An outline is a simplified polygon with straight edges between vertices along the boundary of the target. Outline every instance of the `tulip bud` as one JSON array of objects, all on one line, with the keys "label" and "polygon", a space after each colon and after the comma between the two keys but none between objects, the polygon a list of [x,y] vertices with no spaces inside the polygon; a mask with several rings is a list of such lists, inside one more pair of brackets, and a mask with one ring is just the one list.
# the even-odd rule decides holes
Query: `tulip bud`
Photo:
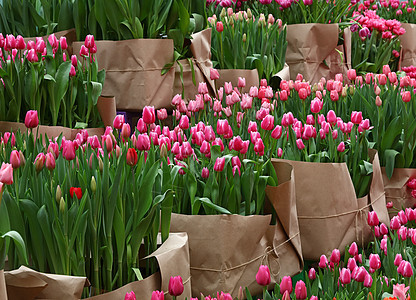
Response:
[{"label": "tulip bud", "polygon": [[95,193],[96,191],[96,181],[94,176],[92,176],[90,185],[92,193]]},{"label": "tulip bud", "polygon": [[267,286],[269,285],[271,280],[270,271],[267,265],[261,265],[256,275],[256,280],[259,285],[263,286]]},{"label": "tulip bud", "polygon": [[[123,300],[136,300],[136,296],[134,292],[132,290],[131,292],[127,292],[125,296],[125,299]],[[153,300],[154,299],[153,296],[153,292],[152,295],[151,299]],[[159,298],[155,298],[160,300],[162,299]]]},{"label": "tulip bud", "polygon": [[61,186],[57,185],[56,192],[56,198],[55,198],[57,202],[58,204],[62,196],[62,192],[60,187]]},{"label": "tulip bud", "polygon": [[23,167],[25,166],[26,162],[25,158],[22,151],[20,150],[19,150],[20,166]]},{"label": "tulip bud", "polygon": [[184,288],[181,276],[177,276],[173,277],[170,277],[168,288],[170,296],[180,296],[183,292]]},{"label": "tulip bud", "polygon": [[290,276],[284,276],[282,279],[280,286],[280,294],[282,294],[282,295],[286,292],[288,292],[288,294],[291,294],[293,289],[292,282],[292,280]]},{"label": "tulip bud", "polygon": [[59,210],[62,212],[60,213],[64,213],[65,209],[65,201],[63,197],[61,197],[59,203]]},{"label": "tulip bud", "polygon": [[102,157],[98,157],[98,163],[100,172],[103,172],[103,162],[101,158]]},{"label": "tulip bud", "polygon": [[35,168],[38,174],[43,168],[45,163],[46,157],[44,154],[45,153],[39,153],[36,158],[34,164],[35,164]]},{"label": "tulip bud", "polygon": [[307,291],[305,283],[301,280],[300,280],[296,283],[295,287],[295,291],[296,299],[303,300],[307,298]]},{"label": "tulip bud", "polygon": [[308,273],[308,277],[310,281],[311,279],[311,281],[316,279],[316,272],[314,268],[311,268]]}]

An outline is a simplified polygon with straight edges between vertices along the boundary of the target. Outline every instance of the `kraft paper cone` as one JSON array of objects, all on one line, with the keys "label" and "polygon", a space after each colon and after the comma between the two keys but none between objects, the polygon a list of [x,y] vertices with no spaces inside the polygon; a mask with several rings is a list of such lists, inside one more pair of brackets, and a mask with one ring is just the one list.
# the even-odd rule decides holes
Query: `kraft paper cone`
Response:
[{"label": "kraft paper cone", "polygon": [[198,94],[198,90],[199,82],[206,82],[209,90],[213,96],[215,89],[214,81],[210,79],[210,70],[213,66],[211,59],[211,28],[209,28],[192,35],[190,49],[193,56],[191,60],[194,70],[195,82],[195,86],[192,79],[192,70],[191,65],[187,59],[180,60],[175,63],[175,78],[173,92],[173,96],[177,94],[182,94],[182,82],[180,77],[181,71],[180,67],[178,63],[182,65],[183,70],[182,71],[184,94],[183,100],[190,100],[195,99],[195,95]]},{"label": "kraft paper cone", "polygon": [[286,62],[290,68],[290,76],[293,80],[299,72],[302,74],[306,80],[312,83],[318,82],[321,77],[329,78],[331,70],[327,63],[326,58],[333,65],[336,63],[331,58],[338,52],[334,51],[338,44],[338,35],[339,31],[338,24],[313,24],[295,24],[287,26],[287,38],[288,44],[286,54]]},{"label": "kraft paper cone", "polygon": [[61,275],[41,273],[30,269],[22,265],[19,269],[5,273],[5,277],[8,295],[8,300],[23,299],[20,293],[21,290],[26,292],[28,297],[32,299],[80,299],[85,286],[88,286],[88,280],[84,277],[67,276]]},{"label": "kraft paper cone", "polygon": [[407,67],[412,65],[416,65],[416,40],[415,36],[416,32],[416,24],[414,24],[402,23],[402,27],[406,30],[405,34],[399,36],[400,44],[401,42],[402,52],[400,64],[401,67]]},{"label": "kraft paper cone", "polygon": [[246,82],[246,86],[242,89],[242,93],[248,93],[251,86],[259,86],[259,78],[257,69],[250,70],[244,69],[220,69],[218,70],[220,77],[216,81],[216,85],[217,89],[224,86],[224,82],[231,82],[233,87],[238,87],[238,77],[245,78]]},{"label": "kraft paper cone", "polygon": [[100,96],[98,99],[97,104],[97,108],[103,122],[104,126],[113,126],[113,122],[115,117],[116,117],[116,104],[115,97],[106,97]]},{"label": "kraft paper cone", "polygon": [[159,288],[165,292],[165,299],[173,299],[170,295],[166,293],[168,290],[170,277],[175,276],[181,276],[184,284],[184,291],[181,296],[177,297],[178,300],[186,299],[190,299],[191,295],[191,284],[190,261],[188,239],[188,235],[183,232],[181,233],[170,233],[169,238],[161,246],[161,247],[148,257],[155,257],[157,260],[160,267],[161,277],[161,288]]},{"label": "kraft paper cone", "polygon": [[6,288],[6,285],[4,275],[4,270],[0,270],[0,300],[8,300]]},{"label": "kraft paper cone", "polygon": [[191,289],[191,281],[189,265],[189,257],[188,236],[184,233],[171,233],[168,239],[163,243],[159,249],[148,257],[155,257],[159,263],[160,272],[154,274],[149,277],[142,280],[130,283],[114,291],[89,298],[87,299],[96,300],[103,300],[124,299],[126,293],[133,291],[136,295],[137,299],[150,299],[153,291],[157,290],[165,292],[165,299],[171,299],[170,295],[167,294],[170,276],[181,276],[184,284],[184,293],[176,299],[181,300],[186,298],[190,299]]},{"label": "kraft paper cone", "polygon": [[[416,178],[416,169],[406,168],[395,168],[392,176],[389,180],[386,173],[385,168],[382,168],[383,179],[384,187],[386,195],[386,202],[392,202],[394,207],[398,209],[403,209],[408,207],[413,208],[416,203],[416,199],[411,196],[411,189],[407,187],[407,183],[410,178]],[[396,215],[397,214],[392,212],[390,216]]]},{"label": "kraft paper cone", "polygon": [[[109,97],[115,97],[116,101],[116,108],[119,110],[129,110],[136,111],[141,110],[146,106],[154,106],[156,109],[169,107],[172,97],[174,77],[174,70],[172,67],[164,76],[160,75],[163,68],[166,64],[173,62],[174,54],[173,40],[169,39],[132,39],[134,40],[114,41],[96,41],[97,49],[96,57],[99,69],[105,69],[106,76],[102,92],[102,96]],[[74,52],[79,56],[79,51],[84,42],[74,42],[73,47]]]},{"label": "kraft paper cone", "polygon": [[357,200],[346,163],[315,163],[281,160],[289,163],[294,167],[296,194],[296,203],[302,246],[303,258],[309,260],[318,260],[322,254],[330,255],[333,249],[338,248],[343,254],[346,246],[355,241],[362,246],[366,244],[371,237],[371,229],[367,223],[367,214],[370,209],[375,210],[380,220],[388,225],[388,216],[385,204],[384,191],[380,184],[382,180],[380,167],[377,153],[370,151],[373,167],[373,178],[368,195]]},{"label": "kraft paper cone", "polygon": [[274,253],[268,254],[266,248],[262,247],[261,243],[269,227],[271,216],[251,216],[227,215],[188,215],[172,214],[171,225],[171,232],[187,232],[189,239],[189,246],[192,282],[192,297],[199,297],[201,293],[206,296],[221,291],[229,293],[236,298],[240,287],[250,286],[255,280],[255,276],[260,265],[265,262]]},{"label": "kraft paper cone", "polygon": [[269,84],[274,90],[276,89],[280,89],[280,82],[283,80],[289,81],[290,79],[290,70],[289,66],[285,62],[283,69],[271,77]]}]

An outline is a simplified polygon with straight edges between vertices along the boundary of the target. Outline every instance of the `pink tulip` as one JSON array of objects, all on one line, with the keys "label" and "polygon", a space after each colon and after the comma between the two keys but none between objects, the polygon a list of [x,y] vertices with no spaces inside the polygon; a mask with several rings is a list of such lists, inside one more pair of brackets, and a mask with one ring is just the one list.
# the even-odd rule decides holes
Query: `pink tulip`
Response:
[{"label": "pink tulip", "polygon": [[164,300],[164,292],[162,291],[153,291],[151,296],[151,300]]},{"label": "pink tulip", "polygon": [[337,151],[340,152],[344,152],[345,150],[345,145],[343,141],[342,142],[341,141],[337,147]]},{"label": "pink tulip", "polygon": [[35,50],[36,49],[30,49],[27,53],[27,59],[28,61],[33,63],[34,62],[38,62],[38,56]]},{"label": "pink tulip", "polygon": [[362,265],[361,267],[357,267],[356,270],[354,280],[358,282],[364,282],[365,278],[368,273],[364,267]]},{"label": "pink tulip", "polygon": [[284,276],[281,281],[280,288],[280,294],[284,295],[283,294],[287,291],[290,295],[293,291],[292,280],[290,276]]},{"label": "pink tulip", "polygon": [[410,103],[411,97],[410,91],[405,91],[401,93],[401,95],[403,102],[408,103],[409,101]]},{"label": "pink tulip", "polygon": [[264,155],[264,151],[265,147],[263,142],[261,138],[258,138],[255,143],[254,148],[254,150],[257,155],[262,156]]},{"label": "pink tulip", "polygon": [[316,270],[313,268],[311,268],[308,273],[308,276],[309,280],[313,281],[314,280],[316,279]]},{"label": "pink tulip", "polygon": [[25,126],[28,128],[35,128],[39,125],[38,112],[35,110],[30,110],[26,113],[25,120]]},{"label": "pink tulip", "polygon": [[76,76],[76,71],[75,67],[71,65],[69,76],[72,77]]},{"label": "pink tulip", "polygon": [[[136,297],[134,292],[132,291],[127,293],[126,292],[125,299],[126,300],[136,300]],[[153,300],[153,297],[152,298]]]},{"label": "pink tulip", "polygon": [[143,116],[142,114],[143,120],[146,124],[151,124],[155,122],[155,111],[154,106],[145,106],[143,110]]},{"label": "pink tulip", "polygon": [[351,272],[353,272],[357,266],[356,261],[354,258],[350,257],[348,260],[347,267]]},{"label": "pink tulip", "polygon": [[200,82],[198,88],[198,93],[201,94],[207,94],[208,92],[208,88],[206,82]]},{"label": "pink tulip", "polygon": [[87,35],[85,39],[84,46],[89,49],[92,49],[93,48],[95,44],[94,37],[94,36],[90,34],[88,35]]},{"label": "pink tulip", "polygon": [[353,82],[354,82],[357,76],[356,74],[356,70],[354,69],[349,69],[347,72],[347,76],[350,81]]},{"label": "pink tulip", "polygon": [[300,280],[296,283],[295,287],[295,291],[296,299],[303,300],[307,298],[307,291],[305,283],[301,280]]},{"label": "pink tulip", "polygon": [[179,127],[183,130],[185,130],[189,128],[189,119],[187,115],[182,115],[182,116],[179,123]]},{"label": "pink tulip", "polygon": [[322,268],[326,268],[328,264],[328,261],[326,256],[325,255],[321,255],[319,263],[319,267]]},{"label": "pink tulip", "polygon": [[168,288],[170,296],[180,296],[183,292],[184,288],[181,276],[177,276],[173,277],[170,277]]},{"label": "pink tulip", "polygon": [[363,119],[362,114],[362,112],[353,111],[351,114],[351,122],[354,124],[359,124],[361,123]]},{"label": "pink tulip", "polygon": [[207,179],[209,176],[209,172],[208,168],[204,167],[202,170],[201,176],[203,177],[201,178]]},{"label": "pink tulip", "polygon": [[399,264],[403,261],[402,256],[400,253],[397,253],[394,260],[394,265],[397,267],[401,265]]},{"label": "pink tulip", "polygon": [[140,133],[144,133],[147,132],[147,125],[144,121],[143,118],[140,118],[137,123],[137,126],[136,127]]},{"label": "pink tulip", "polygon": [[369,259],[369,264],[370,268],[375,269],[373,270],[378,270],[381,266],[381,262],[380,258],[378,254],[370,254]]},{"label": "pink tulip", "polygon": [[211,80],[215,80],[219,79],[220,75],[219,77],[219,73],[218,70],[211,68],[210,71],[210,78]]},{"label": "pink tulip", "polygon": [[358,255],[358,247],[356,243],[357,242],[353,242],[350,246],[348,251],[351,256],[355,256]]},{"label": "pink tulip", "polygon": [[56,165],[55,158],[53,154],[49,152],[46,155],[46,168],[50,171],[54,170]]},{"label": "pink tulip", "polygon": [[395,216],[391,219],[390,224],[390,229],[394,230],[398,230],[400,228],[401,224],[398,216]]},{"label": "pink tulip", "polygon": [[223,23],[220,21],[219,20],[216,24],[216,30],[221,33],[224,29]]},{"label": "pink tulip", "polygon": [[332,124],[336,124],[337,120],[337,118],[335,112],[332,110],[330,110],[327,114],[327,119],[328,123]]},{"label": "pink tulip", "polygon": [[299,150],[303,150],[305,147],[304,143],[303,143],[302,139],[297,139],[296,142],[297,147]]},{"label": "pink tulip", "polygon": [[10,164],[11,164],[13,169],[15,169],[19,168],[21,164],[20,155],[18,151],[16,150],[12,150],[10,157]]},{"label": "pink tulip", "polygon": [[405,284],[396,284],[394,285],[393,286],[393,297],[395,297],[399,300],[406,300],[407,293],[410,288],[411,287],[406,287]]},{"label": "pink tulip", "polygon": [[215,145],[219,145],[220,147],[221,152],[225,151],[224,150],[224,145],[222,140],[220,139],[222,138],[216,138],[212,143],[213,147]]},{"label": "pink tulip", "polygon": [[226,135],[224,134],[228,133],[229,125],[228,120],[218,119],[217,124],[217,131],[218,135]]},{"label": "pink tulip", "polygon": [[124,119],[124,115],[118,115],[114,118],[113,123],[113,127],[116,129],[120,130],[122,127],[125,121]]},{"label": "pink tulip", "polygon": [[261,123],[261,128],[264,130],[272,130],[274,126],[274,117],[271,115],[266,115],[263,119]]},{"label": "pink tulip", "polygon": [[75,147],[73,141],[72,141],[67,140],[62,142],[63,144],[62,154],[65,159],[69,161],[75,159]]},{"label": "pink tulip", "polygon": [[332,252],[331,256],[330,257],[330,262],[335,263],[333,264],[338,264],[340,261],[340,257],[341,257],[339,249],[334,249]]},{"label": "pink tulip", "polygon": [[124,123],[122,126],[120,135],[123,141],[129,140],[128,139],[131,133],[131,129],[129,124],[128,123]]},{"label": "pink tulip", "polygon": [[238,87],[240,88],[244,88],[246,86],[246,82],[245,78],[239,77],[238,78]]},{"label": "pink tulip", "polygon": [[225,166],[225,157],[218,157],[216,160],[216,161],[214,165],[214,171],[218,172],[222,172]]},{"label": "pink tulip", "polygon": [[263,286],[267,286],[270,284],[271,280],[270,271],[267,265],[261,265],[256,275],[256,280],[259,285]]},{"label": "pink tulip", "polygon": [[310,108],[312,113],[319,113],[321,110],[323,106],[323,102],[320,100],[318,99],[320,98],[315,98],[315,99],[311,101]]},{"label": "pink tulip", "polygon": [[271,134],[272,138],[277,139],[279,139],[281,137],[282,133],[282,127],[280,125],[276,125],[276,127],[274,129]]},{"label": "pink tulip", "polygon": [[339,99],[339,95],[337,91],[336,90],[332,90],[330,93],[330,99],[334,102],[338,101]]},{"label": "pink tulip", "polygon": [[343,268],[340,271],[340,279],[341,283],[345,285],[345,284],[349,284],[351,281],[351,271],[349,269]]},{"label": "pink tulip", "polygon": [[164,108],[157,110],[157,117],[159,120],[163,120],[167,119],[167,110]]},{"label": "pink tulip", "polygon": [[42,170],[45,164],[46,158],[46,157],[44,153],[39,153],[36,157],[34,162],[35,168],[38,173]]},{"label": "pink tulip", "polygon": [[1,167],[0,170],[0,181],[1,183],[10,185],[13,184],[13,168],[11,164],[3,162]]},{"label": "pink tulip", "polygon": [[379,225],[379,220],[376,212],[374,211],[370,211],[372,212],[368,212],[368,217],[367,221],[369,226],[374,226]]},{"label": "pink tulip", "polygon": [[370,288],[372,286],[373,280],[371,275],[367,273],[364,280],[364,287]]}]

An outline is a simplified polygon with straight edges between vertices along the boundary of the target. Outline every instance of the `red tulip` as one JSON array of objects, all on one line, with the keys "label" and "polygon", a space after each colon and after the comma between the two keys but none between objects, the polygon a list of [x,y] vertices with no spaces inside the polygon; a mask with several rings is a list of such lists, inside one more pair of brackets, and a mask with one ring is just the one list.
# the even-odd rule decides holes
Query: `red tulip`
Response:
[{"label": "red tulip", "polygon": [[126,158],[126,162],[129,166],[133,166],[137,164],[138,158],[138,156],[136,150],[133,148],[129,148],[127,152]]},{"label": "red tulip", "polygon": [[216,24],[216,29],[218,32],[222,32],[224,30],[223,23],[220,21],[219,20]]},{"label": "red tulip", "polygon": [[25,126],[28,128],[35,128],[39,125],[38,112],[35,110],[30,110],[26,113],[25,122]]},{"label": "red tulip", "polygon": [[168,288],[169,292],[169,294],[172,296],[180,296],[183,292],[184,288],[181,276],[170,277]]},{"label": "red tulip", "polygon": [[256,275],[256,281],[259,285],[263,286],[267,286],[270,284],[271,280],[270,270],[269,270],[268,266],[264,265],[261,265]]},{"label": "red tulip", "polygon": [[2,184],[6,184],[10,185],[13,184],[13,168],[11,164],[3,162],[0,171],[0,182],[4,183]]},{"label": "red tulip", "polygon": [[274,126],[274,117],[271,115],[266,115],[263,119],[261,123],[261,128],[264,130],[272,130]]},{"label": "red tulip", "polygon": [[82,198],[82,189],[80,188],[75,187],[71,187],[70,190],[70,195],[73,199],[74,195],[74,193],[79,200]]}]

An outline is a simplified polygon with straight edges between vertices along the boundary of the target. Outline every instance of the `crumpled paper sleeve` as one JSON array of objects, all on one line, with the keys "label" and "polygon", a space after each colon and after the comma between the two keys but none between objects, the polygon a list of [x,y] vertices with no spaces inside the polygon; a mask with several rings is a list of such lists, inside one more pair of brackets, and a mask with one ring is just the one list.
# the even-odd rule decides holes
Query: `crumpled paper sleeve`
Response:
[{"label": "crumpled paper sleeve", "polygon": [[175,276],[181,276],[184,284],[184,291],[181,296],[176,297],[180,300],[187,298],[190,299],[191,295],[191,283],[190,262],[190,258],[188,240],[188,235],[183,232],[181,233],[170,233],[169,238],[154,253],[148,256],[156,258],[160,267],[161,279],[161,288],[165,293],[165,299],[172,299],[172,297],[167,293],[168,291],[170,277]]},{"label": "crumpled paper sleeve", "polygon": [[[8,300],[21,299],[71,299],[80,299],[83,291],[84,287],[89,285],[88,280],[84,277],[80,277],[41,273],[30,269],[22,265],[19,269],[8,272],[5,272],[5,277],[8,295]],[[19,291],[23,290],[27,298],[23,298]]]},{"label": "crumpled paper sleeve", "polygon": [[330,68],[323,62],[334,50],[337,46],[338,42],[338,24],[320,24],[312,23],[310,24],[295,24],[287,26],[287,40],[288,42],[286,54],[286,62],[290,68],[290,78],[294,79],[298,73],[303,74],[304,78],[311,83],[318,82],[321,77],[328,77],[330,73]]},{"label": "crumpled paper sleeve", "polygon": [[[188,215],[172,214],[171,225],[171,232],[187,232],[189,237],[189,243],[192,281],[192,293],[193,297],[199,297],[201,293],[206,296],[211,295],[219,291],[230,293],[233,297],[237,296],[240,287],[248,287],[253,295],[261,293],[262,289],[256,282],[255,277],[260,265],[265,263],[269,266],[272,277],[271,285],[276,282],[285,271],[286,263],[286,251],[292,251],[283,245],[278,249],[272,249],[275,245],[288,239],[284,232],[275,233],[280,228],[276,226],[270,226],[271,215],[263,216],[255,215],[251,216],[229,215]],[[299,272],[299,259],[295,265],[287,269],[296,270],[292,275]]]},{"label": "crumpled paper sleeve", "polygon": [[[398,209],[406,208],[408,207],[413,208],[416,203],[416,199],[411,196],[411,189],[407,187],[407,183],[410,178],[416,178],[416,168],[395,168],[392,176],[389,180],[386,173],[385,168],[382,168],[382,172],[385,194],[386,192],[386,202],[392,202],[394,207]],[[391,217],[397,214],[392,212]]]},{"label": "crumpled paper sleeve", "polygon": [[400,62],[401,67],[407,67],[412,65],[416,66],[416,24],[402,23],[402,26],[406,31],[403,35],[399,36],[400,43],[402,48],[401,63]]},{"label": "crumpled paper sleeve", "polygon": [[116,102],[115,97],[107,97],[101,96],[98,98],[97,105],[97,109],[100,115],[103,122],[104,126],[113,126],[113,122],[115,117],[116,117]]},{"label": "crumpled paper sleeve", "polygon": [[[102,92],[102,96],[109,97],[115,97],[116,101],[116,106],[118,110],[131,110],[136,111],[141,110],[148,105],[153,106],[157,109],[170,106],[172,95],[175,72],[172,67],[165,75],[161,76],[161,71],[165,65],[172,62],[174,53],[173,40],[169,39],[132,39],[134,40],[114,41],[96,41],[97,49],[96,57],[99,69],[105,69],[106,76]],[[81,42],[74,42],[73,47],[74,52],[79,56],[79,51],[83,43]]]},{"label": "crumpled paper sleeve", "polygon": [[4,275],[4,270],[0,270],[0,300],[8,300],[6,286]]},{"label": "crumpled paper sleeve", "polygon": [[277,73],[273,75],[270,79],[269,85],[275,90],[280,89],[280,82],[283,80],[289,81],[290,79],[290,69],[287,63],[285,63],[283,69],[281,70]]},{"label": "crumpled paper sleeve", "polygon": [[250,70],[246,69],[218,69],[220,77],[216,81],[216,85],[217,89],[224,86],[224,82],[231,82],[233,87],[238,87],[238,78],[240,77],[245,78],[246,86],[242,89],[242,93],[248,93],[251,86],[259,86],[259,78],[257,69]]},{"label": "crumpled paper sleeve", "polygon": [[294,168],[296,192],[296,203],[302,246],[303,257],[307,260],[318,260],[322,254],[330,255],[333,249],[337,248],[343,253],[345,247],[355,241],[361,245],[365,244],[371,236],[371,231],[367,223],[367,215],[371,206],[377,213],[381,222],[385,222],[388,218],[385,203],[384,191],[380,189],[380,177],[378,155],[370,153],[373,159],[373,170],[375,179],[372,183],[369,195],[362,198],[357,199],[346,163],[315,163],[281,160],[290,163]]},{"label": "crumpled paper sleeve", "polygon": [[182,300],[186,298],[190,299],[191,289],[191,282],[189,264],[189,257],[188,236],[184,233],[171,233],[166,241],[160,247],[160,248],[147,257],[155,257],[158,261],[160,272],[154,274],[142,280],[130,283],[114,291],[88,298],[92,300],[103,300],[124,299],[126,293],[133,291],[136,295],[137,299],[150,299],[153,291],[157,290],[159,291],[163,290],[165,293],[165,299],[172,299],[168,293],[167,295],[170,276],[180,276],[183,278],[184,286],[184,293],[179,297],[177,297],[178,300]]}]

